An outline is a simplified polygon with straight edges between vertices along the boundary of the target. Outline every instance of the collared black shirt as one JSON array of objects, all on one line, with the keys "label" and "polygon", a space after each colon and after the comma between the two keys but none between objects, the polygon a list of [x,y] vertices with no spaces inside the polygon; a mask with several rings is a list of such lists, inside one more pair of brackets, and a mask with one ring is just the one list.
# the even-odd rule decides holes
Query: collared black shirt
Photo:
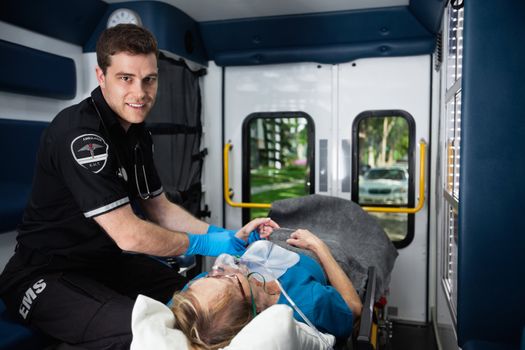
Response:
[{"label": "collared black shirt", "polygon": [[92,218],[139,199],[139,186],[142,197],[153,197],[162,193],[162,186],[153,162],[153,145],[151,136],[143,124],[132,124],[126,133],[120,124],[118,117],[110,108],[103,97],[99,87],[92,92],[92,96],[75,105],[64,110],[57,115],[43,135],[38,153],[31,197],[23,217],[23,221],[19,228],[18,242],[24,249],[35,250],[44,255],[49,256],[65,257],[64,261],[76,264],[91,264],[96,260],[121,254],[121,250]]}]

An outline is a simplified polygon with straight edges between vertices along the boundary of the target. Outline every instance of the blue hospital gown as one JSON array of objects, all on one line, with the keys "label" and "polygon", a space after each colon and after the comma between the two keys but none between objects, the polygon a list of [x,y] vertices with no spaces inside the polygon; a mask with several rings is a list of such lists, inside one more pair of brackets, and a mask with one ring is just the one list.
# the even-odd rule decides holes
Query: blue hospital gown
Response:
[{"label": "blue hospital gown", "polygon": [[[300,260],[297,264],[289,268],[284,275],[278,279],[283,288],[294,302],[319,331],[329,333],[333,335],[337,338],[347,338],[351,335],[353,324],[353,317],[352,312],[338,292],[332,287],[327,285],[327,281],[321,266],[313,259],[305,255],[300,254]],[[276,303],[290,305],[282,292]],[[299,321],[304,322],[299,314],[294,309],[294,318]]]}]

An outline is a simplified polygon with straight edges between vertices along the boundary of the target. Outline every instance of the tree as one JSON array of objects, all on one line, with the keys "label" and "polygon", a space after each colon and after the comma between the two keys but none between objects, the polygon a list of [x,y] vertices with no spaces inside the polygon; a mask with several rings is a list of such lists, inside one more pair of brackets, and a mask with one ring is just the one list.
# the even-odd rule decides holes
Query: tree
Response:
[{"label": "tree", "polygon": [[387,116],[385,117],[371,117],[362,120],[359,125],[359,138],[360,162],[372,166],[370,167],[392,165],[397,161],[406,157],[408,152],[408,144],[409,142],[407,121],[403,118],[398,116]]}]

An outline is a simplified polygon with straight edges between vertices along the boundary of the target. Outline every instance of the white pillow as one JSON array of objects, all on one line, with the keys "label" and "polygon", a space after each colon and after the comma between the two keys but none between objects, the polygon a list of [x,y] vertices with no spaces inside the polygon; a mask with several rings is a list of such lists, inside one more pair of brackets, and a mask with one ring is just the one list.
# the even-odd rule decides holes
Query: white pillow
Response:
[{"label": "white pillow", "polygon": [[165,305],[155,300],[143,295],[139,295],[134,305],[132,313],[132,329],[133,337],[130,349],[135,350],[151,349],[160,350],[171,350],[176,349],[185,350],[189,350],[187,338],[180,330],[174,329],[175,318],[171,310]]},{"label": "white pillow", "polygon": [[[285,305],[274,305],[261,313],[236,335],[224,350],[243,350],[247,349],[262,350],[295,350],[307,350],[330,349],[336,340],[332,335],[324,334],[327,343],[320,340],[314,330],[305,324],[293,320],[293,313],[291,308]],[[146,296],[138,295],[132,314],[132,326],[133,338],[130,350],[148,349],[169,350],[177,349],[188,350],[188,345],[186,337],[181,331],[174,329],[175,319],[173,314],[167,306]]]},{"label": "white pillow", "polygon": [[241,350],[250,349],[265,350],[269,349],[276,350],[308,350],[329,349],[334,346],[335,339],[332,335],[326,334],[321,334],[324,338],[326,342],[321,341],[317,335],[316,331],[304,323],[298,322],[293,319],[293,311],[288,305],[273,305],[257,316],[234,337],[229,345],[223,350]]}]

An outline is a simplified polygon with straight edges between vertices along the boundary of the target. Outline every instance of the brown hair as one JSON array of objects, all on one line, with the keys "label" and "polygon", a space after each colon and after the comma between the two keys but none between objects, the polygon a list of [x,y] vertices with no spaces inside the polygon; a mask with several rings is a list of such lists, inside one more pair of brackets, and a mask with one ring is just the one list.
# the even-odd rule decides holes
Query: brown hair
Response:
[{"label": "brown hair", "polygon": [[175,327],[179,329],[186,335],[191,346],[195,349],[215,350],[227,346],[233,338],[253,317],[250,303],[234,293],[230,288],[224,293],[217,296],[216,303],[207,309],[201,306],[198,301],[196,296],[190,291],[178,292],[173,296],[171,309],[176,318]]},{"label": "brown hair", "polygon": [[121,24],[104,30],[98,39],[96,47],[98,65],[105,74],[107,69],[111,64],[111,56],[121,52],[127,52],[131,54],[147,54],[154,53],[158,58],[158,49],[157,42],[151,32],[144,28],[133,24]]}]

